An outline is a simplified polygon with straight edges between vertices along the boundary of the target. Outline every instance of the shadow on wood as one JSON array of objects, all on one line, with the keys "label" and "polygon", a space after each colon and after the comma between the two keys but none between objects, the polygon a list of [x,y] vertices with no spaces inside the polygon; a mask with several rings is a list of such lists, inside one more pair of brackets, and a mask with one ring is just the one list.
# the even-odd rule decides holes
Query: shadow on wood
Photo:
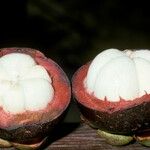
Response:
[{"label": "shadow on wood", "polygon": [[63,138],[68,135],[75,131],[80,125],[80,123],[60,123],[53,131],[49,136],[46,142],[41,148],[42,149],[46,148],[47,147],[54,142],[62,138]]}]

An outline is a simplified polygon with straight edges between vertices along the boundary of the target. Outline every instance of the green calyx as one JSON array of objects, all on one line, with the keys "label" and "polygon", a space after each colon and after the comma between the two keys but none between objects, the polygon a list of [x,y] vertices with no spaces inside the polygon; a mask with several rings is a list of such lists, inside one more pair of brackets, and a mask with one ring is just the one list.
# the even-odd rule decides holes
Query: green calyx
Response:
[{"label": "green calyx", "polygon": [[150,136],[146,136],[142,135],[144,136],[135,136],[135,138],[141,145],[145,146],[150,147]]},{"label": "green calyx", "polygon": [[27,145],[29,144],[22,144],[11,142],[8,141],[0,138],[0,148],[6,148],[13,147],[20,150],[35,150],[40,148],[41,146],[41,144],[42,146],[44,142],[45,143],[47,138],[48,137],[45,138],[41,141],[38,143]]},{"label": "green calyx", "polygon": [[132,140],[133,142],[133,137],[131,136],[122,135],[112,134],[98,129],[98,135],[101,135],[99,136],[103,138],[107,141],[106,142],[112,145],[119,146],[126,145],[130,143]]},{"label": "green calyx", "polygon": [[0,138],[0,148],[8,148],[12,146],[12,144],[8,141]]}]

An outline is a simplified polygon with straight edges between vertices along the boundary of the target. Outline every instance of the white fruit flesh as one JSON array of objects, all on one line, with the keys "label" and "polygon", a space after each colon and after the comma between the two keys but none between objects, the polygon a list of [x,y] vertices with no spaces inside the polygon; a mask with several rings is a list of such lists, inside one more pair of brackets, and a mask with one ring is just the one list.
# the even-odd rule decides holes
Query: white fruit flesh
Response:
[{"label": "white fruit flesh", "polygon": [[118,102],[121,98],[125,100],[133,100],[142,96],[146,94],[150,94],[150,52],[149,50],[145,50],[129,51],[131,50],[120,51],[116,49],[108,49],[97,55],[90,65],[87,75],[84,81],[84,85],[87,90],[88,93],[92,94],[97,98],[101,100],[105,100],[106,97],[108,101],[114,102]]},{"label": "white fruit flesh", "polygon": [[39,110],[45,108],[49,102],[53,99],[54,91],[52,85],[51,77],[49,75],[44,67],[37,64],[36,63],[32,57],[26,54],[16,53],[12,53],[1,57],[0,60],[0,106],[5,110],[3,111],[9,112],[14,114],[19,113],[26,111],[26,110],[33,111]]}]

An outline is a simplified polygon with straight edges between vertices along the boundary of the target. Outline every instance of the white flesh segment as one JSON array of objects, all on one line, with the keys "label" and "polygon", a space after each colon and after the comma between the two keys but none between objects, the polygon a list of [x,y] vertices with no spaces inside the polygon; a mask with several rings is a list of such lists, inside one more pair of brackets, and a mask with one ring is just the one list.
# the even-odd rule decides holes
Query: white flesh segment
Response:
[{"label": "white flesh segment", "polygon": [[52,82],[51,79],[48,74],[44,67],[39,65],[35,65],[37,66],[33,66],[29,71],[29,72],[22,77],[23,81],[25,79],[33,79],[31,78],[36,79],[34,78],[44,79],[50,82],[51,83]]},{"label": "white flesh segment", "polygon": [[88,87],[88,91],[91,92],[94,90],[94,85],[96,84],[96,80],[98,73],[106,63],[107,63],[113,59],[117,58],[118,57],[125,56],[125,54],[120,51],[116,49],[110,49],[103,51],[103,52],[96,56],[94,60],[92,62],[89,68],[88,73],[87,75],[88,81],[86,81],[87,79],[85,79],[85,84],[84,82],[86,88],[87,87]]},{"label": "white flesh segment", "polygon": [[109,101],[114,102],[120,101],[120,98],[122,98],[126,100],[132,100],[138,97],[138,91],[139,93],[138,86],[138,82],[137,80],[135,66],[132,60],[129,58],[125,56],[121,57],[119,57],[115,59],[113,59],[106,64],[105,64],[103,68],[98,72],[96,81],[94,89],[94,95],[100,99],[103,100],[105,99],[105,96]]},{"label": "white flesh segment", "polygon": [[[33,111],[45,108],[50,101],[52,100],[54,93],[54,91],[52,85],[51,86],[52,81],[49,75],[44,67],[36,64],[36,63],[32,57],[28,55],[24,54],[17,53],[13,53],[1,57],[0,60],[0,105],[4,110],[14,114],[26,111],[27,110]],[[28,93],[23,93],[26,92]],[[30,99],[25,99],[28,98]]]},{"label": "white flesh segment", "polygon": [[5,80],[0,80],[0,106],[3,106],[3,95],[9,91],[11,83],[9,81]]},{"label": "white flesh segment", "polygon": [[150,62],[150,51],[148,50],[136,50],[138,51],[134,51],[133,56],[135,58],[142,58]]},{"label": "white flesh segment", "polygon": [[5,94],[3,96],[3,109],[6,111],[8,111],[12,113],[17,113],[22,111],[23,109],[24,111],[24,95],[22,89],[19,84],[14,84],[14,85],[12,84],[7,92],[5,92]]},{"label": "white flesh segment", "polygon": [[20,77],[22,75],[26,74],[30,68],[31,67],[37,64],[35,62],[33,58],[32,60],[32,57],[28,55],[17,53],[11,53],[13,54],[8,54],[0,58],[0,66],[2,66],[5,70],[11,77],[12,81],[13,80]]},{"label": "white flesh segment", "polygon": [[48,102],[53,98],[53,94],[54,92],[52,87],[47,80],[41,79],[27,79],[29,80],[20,81],[20,83],[23,89],[25,97],[25,106],[27,110],[31,110],[34,111],[39,110],[47,106]]},{"label": "white flesh segment", "polygon": [[142,96],[146,94],[146,93],[149,94],[150,94],[150,62],[145,59],[141,58],[134,58],[135,66],[136,64],[136,69],[138,77],[140,91],[139,96]]},{"label": "white flesh segment", "polygon": [[[114,49],[110,49],[101,53],[97,56],[95,58],[91,64],[84,82],[85,87],[90,94],[94,94],[96,98],[103,100],[106,98],[110,101],[114,102],[119,101],[121,97],[125,100],[133,100],[146,94],[150,94],[150,50],[135,50],[137,51],[126,50],[122,52],[118,50]],[[119,53],[124,53],[122,54]]]},{"label": "white flesh segment", "polygon": [[0,97],[0,107],[3,106],[3,100],[1,96]]},{"label": "white flesh segment", "polygon": [[0,65],[0,80],[10,80],[11,78],[10,77],[5,70],[6,69],[2,69],[4,68]]}]

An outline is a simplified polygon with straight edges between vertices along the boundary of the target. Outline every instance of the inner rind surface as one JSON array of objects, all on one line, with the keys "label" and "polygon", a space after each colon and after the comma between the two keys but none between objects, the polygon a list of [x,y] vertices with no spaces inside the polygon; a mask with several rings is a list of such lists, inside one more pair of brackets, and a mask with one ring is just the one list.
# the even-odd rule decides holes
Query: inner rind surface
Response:
[{"label": "inner rind surface", "polygon": [[150,77],[149,79],[150,73],[150,51],[148,50],[140,50],[132,51],[130,50],[120,51],[116,49],[108,49],[97,55],[90,65],[88,70],[87,75],[84,81],[84,86],[88,93],[95,96],[97,98],[101,100],[106,100],[106,99],[111,102],[117,102],[123,99],[128,101],[132,101],[132,100],[140,97],[146,94],[150,94]]},{"label": "inner rind surface", "polygon": [[52,81],[50,76],[47,72],[45,68],[42,66],[37,64],[35,60],[29,55],[21,53],[12,53],[5,55],[0,58],[0,106],[4,111],[9,112],[14,114],[21,113],[25,111],[34,111],[42,109],[46,107],[49,102],[53,99],[54,94],[54,90],[52,86]]}]

